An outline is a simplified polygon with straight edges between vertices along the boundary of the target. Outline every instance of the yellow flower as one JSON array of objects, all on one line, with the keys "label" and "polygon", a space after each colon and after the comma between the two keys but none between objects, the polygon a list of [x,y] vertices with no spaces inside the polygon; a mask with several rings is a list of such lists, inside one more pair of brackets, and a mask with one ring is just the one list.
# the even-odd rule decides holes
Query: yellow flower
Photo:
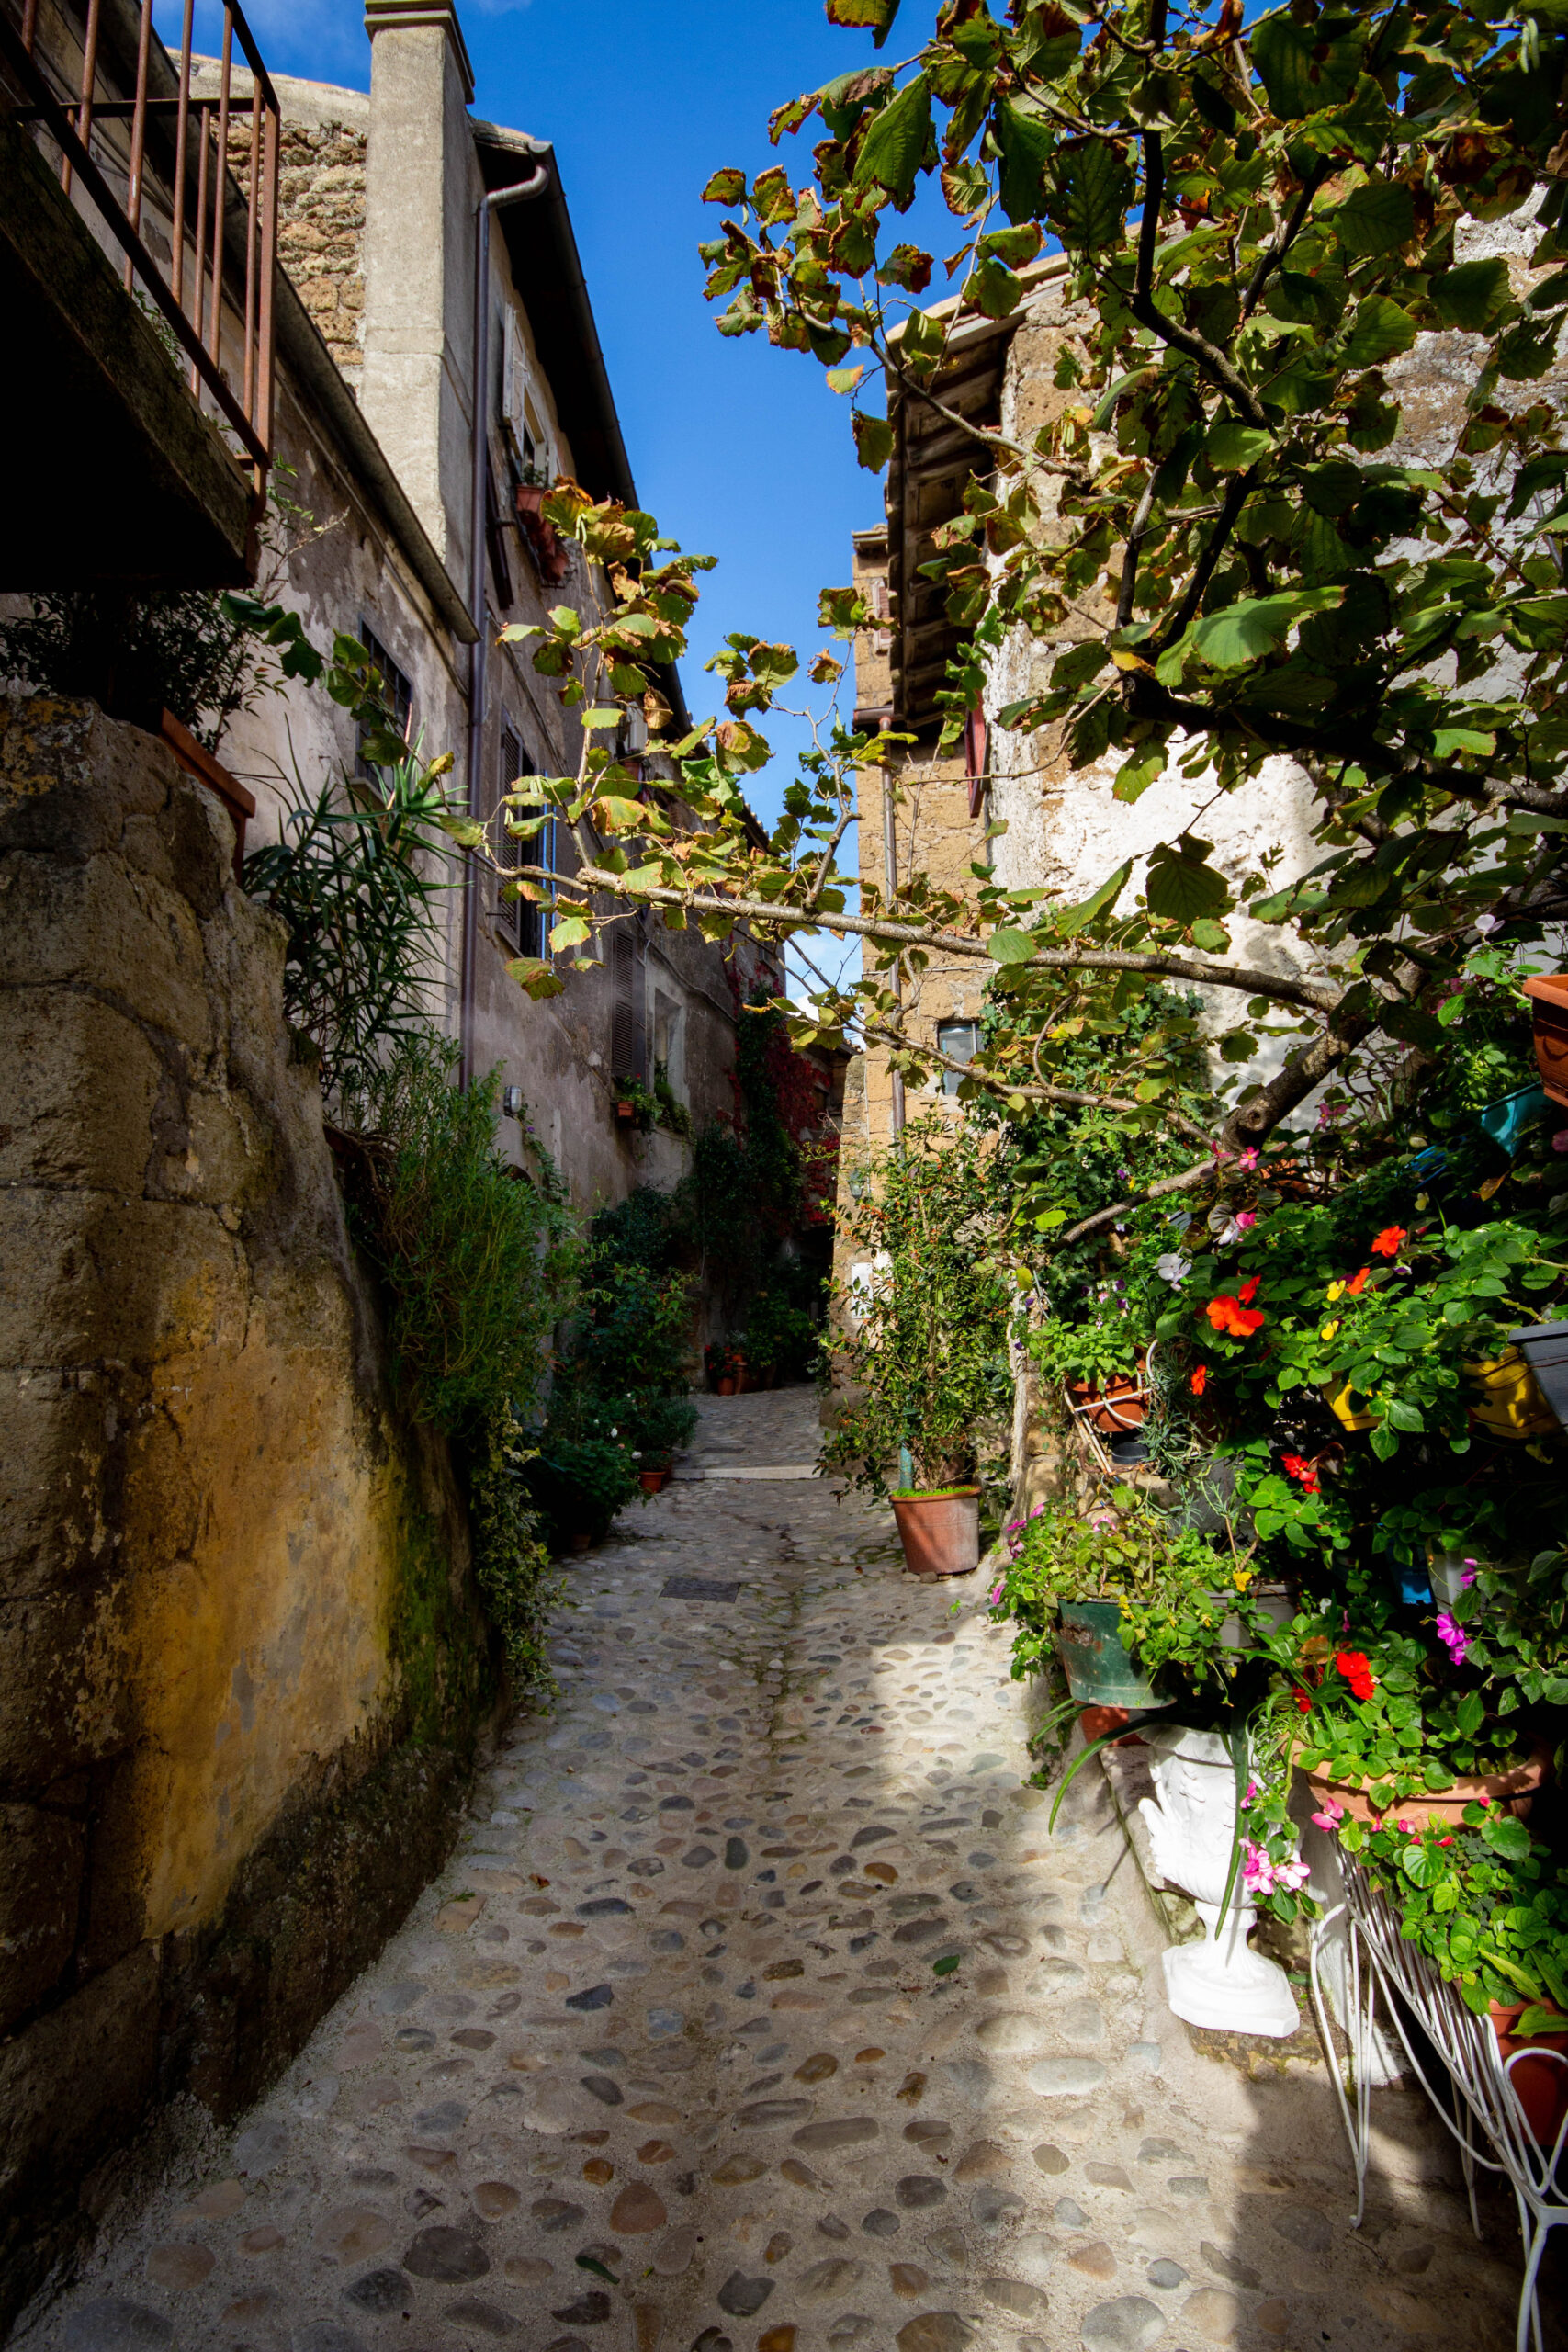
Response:
[{"label": "yellow flower", "polygon": [[1346,1284],[1342,1282],[1337,1282],[1330,1284],[1327,1289],[1326,1295],[1327,1303],[1331,1305],[1343,1295]]},{"label": "yellow flower", "polygon": [[1251,1579],[1252,1571],[1248,1568],[1238,1568],[1234,1575],[1234,1582],[1237,1591],[1244,1591]]},{"label": "yellow flower", "polygon": [[1325,1324],[1320,1329],[1320,1338],[1325,1341],[1331,1341],[1337,1334],[1340,1327],[1337,1319]]}]

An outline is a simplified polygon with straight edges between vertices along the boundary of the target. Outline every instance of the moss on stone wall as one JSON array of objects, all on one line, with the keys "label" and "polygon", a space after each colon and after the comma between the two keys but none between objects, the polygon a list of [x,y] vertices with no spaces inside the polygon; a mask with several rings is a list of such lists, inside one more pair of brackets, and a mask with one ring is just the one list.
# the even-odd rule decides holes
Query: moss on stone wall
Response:
[{"label": "moss on stone wall", "polygon": [[389,1647],[400,1673],[408,1736],[423,1745],[444,1745],[465,1735],[471,1744],[474,1726],[498,1696],[498,1681],[491,1637],[463,1586],[455,1584],[444,1528],[434,1517],[411,1505],[399,1532],[397,1581]]}]

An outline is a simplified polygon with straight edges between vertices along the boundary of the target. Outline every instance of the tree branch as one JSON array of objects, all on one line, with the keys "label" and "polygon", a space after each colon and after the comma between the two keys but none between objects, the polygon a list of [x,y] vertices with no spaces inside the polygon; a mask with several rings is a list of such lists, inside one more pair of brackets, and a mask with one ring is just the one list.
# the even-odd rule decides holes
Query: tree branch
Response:
[{"label": "tree branch", "polygon": [[[1136,1114],[1145,1114],[1151,1106],[1130,1098],[1099,1094],[1060,1087],[1045,1081],[1032,1083],[1011,1081],[1006,1076],[949,1056],[937,1046],[912,1043],[895,1031],[862,1020],[862,1035],[894,1050],[908,1051],[923,1062],[933,1062],[1000,1096],[1018,1095],[1029,1100],[1071,1108],[1102,1109]],[[1160,1113],[1168,1125],[1181,1129],[1195,1142],[1206,1141],[1204,1131],[1178,1109],[1168,1106]]]},{"label": "tree branch", "polygon": [[[530,865],[506,869],[506,876],[599,891],[640,902],[675,907],[700,915],[853,933],[897,947],[919,946],[989,964],[994,962],[983,939],[881,918],[817,910],[743,897],[711,894],[639,882],[632,888],[629,876],[585,865],[573,876],[558,876],[550,869]],[[1190,985],[1222,987],[1331,1015],[1341,1000],[1337,989],[1251,967],[1226,966],[1204,957],[1166,952],[1087,948],[1038,949],[1028,962],[997,969],[1091,970],[1140,973],[1179,979]]]}]

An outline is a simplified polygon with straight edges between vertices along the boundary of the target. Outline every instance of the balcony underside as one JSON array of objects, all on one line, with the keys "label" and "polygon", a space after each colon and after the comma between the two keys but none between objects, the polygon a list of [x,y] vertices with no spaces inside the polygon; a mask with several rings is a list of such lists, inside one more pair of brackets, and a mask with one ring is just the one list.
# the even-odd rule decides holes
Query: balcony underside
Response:
[{"label": "balcony underside", "polygon": [[10,124],[0,123],[0,319],[5,322],[7,362],[0,373],[0,428],[6,455],[5,496],[0,501],[0,590],[21,592],[106,582],[172,587],[239,586],[254,576],[251,485],[210,420],[201,413],[154,322],[130,295],[34,143]]}]

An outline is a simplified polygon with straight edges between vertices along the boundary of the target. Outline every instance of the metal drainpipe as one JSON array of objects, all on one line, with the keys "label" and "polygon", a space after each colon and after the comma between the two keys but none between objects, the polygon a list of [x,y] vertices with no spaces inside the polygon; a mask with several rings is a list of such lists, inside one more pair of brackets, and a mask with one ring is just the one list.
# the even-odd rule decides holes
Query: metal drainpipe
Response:
[{"label": "metal drainpipe", "polygon": [[[883,769],[883,840],[886,899],[890,904],[897,888],[897,843],[893,781],[890,768]],[[895,1068],[891,1072],[891,1132],[893,1142],[897,1143],[906,1123],[905,1082],[902,1072]],[[891,972],[891,991],[896,1001],[901,1002],[902,993],[900,968],[896,961]]]},{"label": "metal drainpipe", "polygon": [[[543,194],[548,183],[548,166],[541,164],[528,181],[482,196],[476,209],[475,322],[472,397],[472,486],[469,607],[478,633],[470,650],[467,794],[468,816],[482,820],[485,815],[482,768],[486,680],[486,489],[488,449],[490,222],[494,210]],[[459,1034],[459,1086],[466,1090],[472,1077],[474,1011],[479,870],[473,852],[466,854],[462,917]]]}]

